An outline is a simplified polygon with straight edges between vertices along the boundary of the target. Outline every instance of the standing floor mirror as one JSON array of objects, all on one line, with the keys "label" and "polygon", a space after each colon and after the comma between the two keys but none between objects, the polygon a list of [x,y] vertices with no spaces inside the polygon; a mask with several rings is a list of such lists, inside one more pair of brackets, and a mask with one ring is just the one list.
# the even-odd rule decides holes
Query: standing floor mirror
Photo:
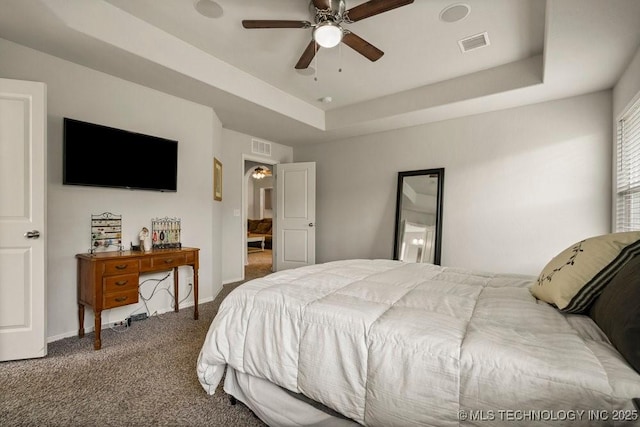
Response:
[{"label": "standing floor mirror", "polygon": [[444,168],[400,172],[398,174],[397,200],[394,247],[394,259],[406,262],[421,263],[429,263],[440,265],[442,232],[442,209]]}]

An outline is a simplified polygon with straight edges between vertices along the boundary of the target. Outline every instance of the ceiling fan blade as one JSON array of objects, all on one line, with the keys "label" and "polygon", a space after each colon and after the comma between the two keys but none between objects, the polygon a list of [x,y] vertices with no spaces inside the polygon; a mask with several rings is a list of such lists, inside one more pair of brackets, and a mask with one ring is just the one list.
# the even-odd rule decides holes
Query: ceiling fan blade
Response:
[{"label": "ceiling fan blade", "polygon": [[311,22],[306,21],[280,20],[243,20],[242,23],[243,27],[249,29],[257,29],[280,28],[307,28],[311,26]]},{"label": "ceiling fan blade", "polygon": [[322,10],[325,10],[330,8],[330,0],[313,0],[312,2],[315,8]]},{"label": "ceiling fan blade", "polygon": [[361,20],[390,10],[410,4],[414,2],[414,0],[370,0],[370,1],[354,7],[350,9],[346,12],[346,16],[353,22]]},{"label": "ceiling fan blade", "polygon": [[317,51],[320,47],[313,39],[307,47],[300,58],[298,62],[295,66],[295,69],[304,69],[308,68],[315,55]]},{"label": "ceiling fan blade", "polygon": [[377,60],[381,58],[385,53],[358,36],[351,32],[346,33],[342,40],[345,44],[364,56],[372,62]]}]

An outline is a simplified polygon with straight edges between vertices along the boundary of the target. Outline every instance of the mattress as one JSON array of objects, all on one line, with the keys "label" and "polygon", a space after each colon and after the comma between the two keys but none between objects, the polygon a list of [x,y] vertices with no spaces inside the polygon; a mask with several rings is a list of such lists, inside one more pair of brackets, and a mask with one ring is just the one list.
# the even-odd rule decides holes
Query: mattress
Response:
[{"label": "mattress", "polygon": [[223,301],[207,335],[196,365],[199,379],[206,392],[213,394],[227,365],[237,371],[267,381],[292,392],[302,394],[363,425],[403,426],[412,425],[549,425],[603,425],[627,425],[638,416],[631,399],[640,395],[640,376],[625,361],[588,316],[562,314],[549,305],[536,300],[528,290],[534,277],[487,273],[423,264],[411,264],[387,260],[346,260],[282,271],[241,285]]}]

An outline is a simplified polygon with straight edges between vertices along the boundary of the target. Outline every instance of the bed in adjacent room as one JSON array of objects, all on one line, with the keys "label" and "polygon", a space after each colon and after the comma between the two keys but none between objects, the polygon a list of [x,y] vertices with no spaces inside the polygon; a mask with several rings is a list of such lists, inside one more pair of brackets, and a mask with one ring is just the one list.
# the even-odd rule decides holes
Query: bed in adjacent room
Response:
[{"label": "bed in adjacent room", "polygon": [[[640,298],[640,233],[585,240],[567,249],[552,260],[539,277],[484,273],[425,264],[413,264],[387,260],[346,260],[283,271],[241,285],[224,300],[204,342],[197,364],[198,377],[205,390],[213,395],[226,370],[224,390],[239,399],[270,425],[425,425],[432,426],[487,425],[635,425],[639,415],[631,400],[640,396],[640,358],[638,354],[638,302]],[[601,257],[603,245],[613,250]]]}]

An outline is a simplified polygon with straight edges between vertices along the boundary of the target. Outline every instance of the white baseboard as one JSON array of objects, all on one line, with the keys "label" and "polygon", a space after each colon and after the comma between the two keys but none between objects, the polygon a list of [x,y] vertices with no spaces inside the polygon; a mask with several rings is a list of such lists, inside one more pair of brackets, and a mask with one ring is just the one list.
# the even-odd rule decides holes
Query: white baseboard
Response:
[{"label": "white baseboard", "polygon": [[244,279],[244,277],[239,278],[233,279],[223,281],[223,285],[228,285],[226,284],[234,283],[239,281],[243,281]]},{"label": "white baseboard", "polygon": [[[78,330],[66,332],[65,333],[47,337],[47,343],[51,343],[65,338],[73,337],[78,335]],[[123,319],[112,320],[107,323],[103,323],[101,326],[103,330],[109,328],[111,324],[116,323],[121,321],[125,321],[124,317]],[[157,310],[157,314],[162,314],[170,312],[173,312],[173,308],[170,307],[159,310]],[[180,309],[194,306],[193,301],[189,301],[184,303],[180,305]],[[213,301],[215,297],[209,297],[207,298],[199,299],[199,304]],[[96,329],[92,326],[84,329],[86,334],[92,332]]]}]

